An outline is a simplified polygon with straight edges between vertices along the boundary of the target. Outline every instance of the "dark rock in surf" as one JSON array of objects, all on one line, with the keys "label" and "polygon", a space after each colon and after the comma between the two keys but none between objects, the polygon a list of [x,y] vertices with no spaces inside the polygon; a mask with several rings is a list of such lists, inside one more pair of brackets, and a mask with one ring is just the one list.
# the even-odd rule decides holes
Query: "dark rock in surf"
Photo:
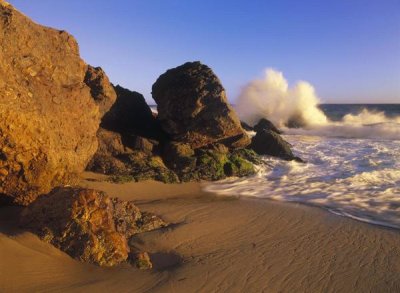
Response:
[{"label": "dark rock in surf", "polygon": [[260,155],[268,155],[278,157],[285,160],[295,160],[301,162],[303,161],[292,153],[290,144],[283,139],[279,134],[271,130],[262,130],[257,132],[257,134],[252,138],[252,142],[250,148]]},{"label": "dark rock in surf", "polygon": [[274,132],[278,134],[279,134],[283,133],[270,121],[264,118],[261,118],[258,123],[253,127],[254,131],[259,132],[263,130],[269,130]]}]

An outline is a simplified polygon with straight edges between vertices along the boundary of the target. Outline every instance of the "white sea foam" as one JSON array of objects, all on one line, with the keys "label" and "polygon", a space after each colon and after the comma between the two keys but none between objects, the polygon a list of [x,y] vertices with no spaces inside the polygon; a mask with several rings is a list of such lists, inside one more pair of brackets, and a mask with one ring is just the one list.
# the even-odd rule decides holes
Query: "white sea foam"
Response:
[{"label": "white sea foam", "polygon": [[323,207],[337,214],[372,223],[400,228],[400,141],[357,139],[347,139],[311,136],[289,135],[284,137],[292,144],[296,154],[306,160],[307,164],[288,162],[269,157],[264,158],[266,165],[254,176],[242,179],[232,178],[210,184],[204,188],[208,191],[223,195],[265,198],[276,200],[298,202]]},{"label": "white sea foam", "polygon": [[[284,161],[270,157],[264,157],[265,165],[259,169],[257,175],[246,178],[233,178],[209,184],[205,189],[216,194],[264,198],[283,201],[293,201],[323,207],[334,213],[358,220],[400,229],[400,117],[387,117],[384,112],[372,112],[365,109],[356,114],[347,113],[340,121],[332,121],[318,108],[319,100],[312,86],[305,82],[300,82],[290,88],[282,73],[269,69],[263,78],[252,81],[243,90],[237,102],[236,107],[241,119],[253,126],[261,118],[267,118],[284,130],[284,138],[290,142],[296,155],[306,160],[306,164]],[[302,124],[302,128],[287,128],[288,124],[294,121]]]}]

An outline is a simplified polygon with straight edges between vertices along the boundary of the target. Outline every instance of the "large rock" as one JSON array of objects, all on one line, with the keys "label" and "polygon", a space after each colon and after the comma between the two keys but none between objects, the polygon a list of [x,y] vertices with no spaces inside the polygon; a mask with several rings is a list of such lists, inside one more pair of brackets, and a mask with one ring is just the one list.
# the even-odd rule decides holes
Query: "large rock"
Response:
[{"label": "large rock", "polygon": [[77,43],[73,37],[65,32],[38,25],[16,10],[5,1],[0,1],[0,199],[23,205],[29,204],[40,194],[49,192],[53,187],[70,182],[76,174],[82,172],[97,148],[96,132],[100,121],[99,110],[92,97],[89,89],[84,82],[87,66],[80,57]]},{"label": "large rock", "polygon": [[109,198],[104,192],[88,189],[67,187],[69,188],[56,188],[49,194],[40,197],[22,212],[21,226],[35,233],[43,240],[55,246],[80,261],[92,263],[102,266],[113,266],[127,261],[130,250],[128,243],[129,238],[138,233],[152,230],[166,226],[166,223],[154,215],[141,213],[135,205],[129,202]]},{"label": "large rock", "polygon": [[88,65],[84,81],[89,88],[90,88],[91,94],[99,108],[101,116],[108,112],[111,107],[115,102],[117,97],[116,93],[113,87],[103,69],[99,67],[93,67]]},{"label": "large rock", "polygon": [[152,88],[152,95],[157,104],[158,113],[158,117],[164,130],[170,135],[173,141],[189,144],[194,149],[207,145],[211,143],[220,142],[232,148],[244,147],[250,143],[250,139],[242,128],[239,120],[236,114],[227,102],[225,91],[218,78],[209,67],[198,62],[189,62],[177,67],[169,70],[160,76],[154,84]]}]

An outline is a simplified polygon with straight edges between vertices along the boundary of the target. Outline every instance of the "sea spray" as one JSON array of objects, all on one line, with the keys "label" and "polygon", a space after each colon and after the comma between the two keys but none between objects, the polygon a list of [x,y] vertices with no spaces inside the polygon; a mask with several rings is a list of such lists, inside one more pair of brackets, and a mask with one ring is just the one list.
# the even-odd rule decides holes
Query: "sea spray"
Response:
[{"label": "sea spray", "polygon": [[296,83],[294,87],[289,88],[288,83],[281,72],[271,69],[266,69],[264,78],[254,80],[245,86],[238,99],[236,105],[238,113],[242,120],[252,125],[258,122],[259,119],[266,118],[270,120],[279,127],[283,127],[291,123],[308,126],[315,125],[322,125],[327,123],[327,118],[323,112],[318,108],[319,100],[312,85],[303,81]]},{"label": "sea spray", "polygon": [[244,87],[235,105],[241,119],[251,125],[255,124],[262,118],[268,119],[280,128],[287,134],[312,135],[351,138],[367,138],[400,139],[400,116],[388,117],[381,111],[370,111],[366,109],[362,109],[357,113],[348,113],[342,117],[340,121],[333,121],[327,117],[323,111],[319,108],[320,101],[313,87],[310,83],[302,81],[297,82],[293,87],[289,87],[288,83],[281,72],[271,69],[267,69],[263,78],[254,80]]}]

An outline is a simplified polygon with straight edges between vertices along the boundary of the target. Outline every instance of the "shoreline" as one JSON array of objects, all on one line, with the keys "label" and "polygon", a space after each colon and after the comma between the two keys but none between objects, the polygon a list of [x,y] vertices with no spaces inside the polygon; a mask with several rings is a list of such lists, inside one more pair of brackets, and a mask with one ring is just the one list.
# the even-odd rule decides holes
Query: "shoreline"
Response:
[{"label": "shoreline", "polygon": [[40,241],[35,235],[17,229],[15,221],[11,216],[17,207],[0,208],[0,287],[0,291],[56,291],[81,292],[92,290],[103,292],[113,290],[143,292],[190,292],[194,290],[207,291],[230,292],[291,291],[333,292],[398,291],[400,287],[400,234],[398,230],[373,225],[338,216],[321,209],[304,205],[260,199],[240,199],[203,193],[199,183],[183,184],[167,184],[156,182],[146,182],[119,184],[104,182],[82,181],[88,188],[110,189],[121,198],[134,200],[138,207],[142,210],[156,213],[174,225],[163,229],[136,235],[131,239],[131,244],[150,253],[156,260],[155,268],[150,271],[142,271],[125,265],[113,268],[102,268],[78,262],[50,245]]}]

